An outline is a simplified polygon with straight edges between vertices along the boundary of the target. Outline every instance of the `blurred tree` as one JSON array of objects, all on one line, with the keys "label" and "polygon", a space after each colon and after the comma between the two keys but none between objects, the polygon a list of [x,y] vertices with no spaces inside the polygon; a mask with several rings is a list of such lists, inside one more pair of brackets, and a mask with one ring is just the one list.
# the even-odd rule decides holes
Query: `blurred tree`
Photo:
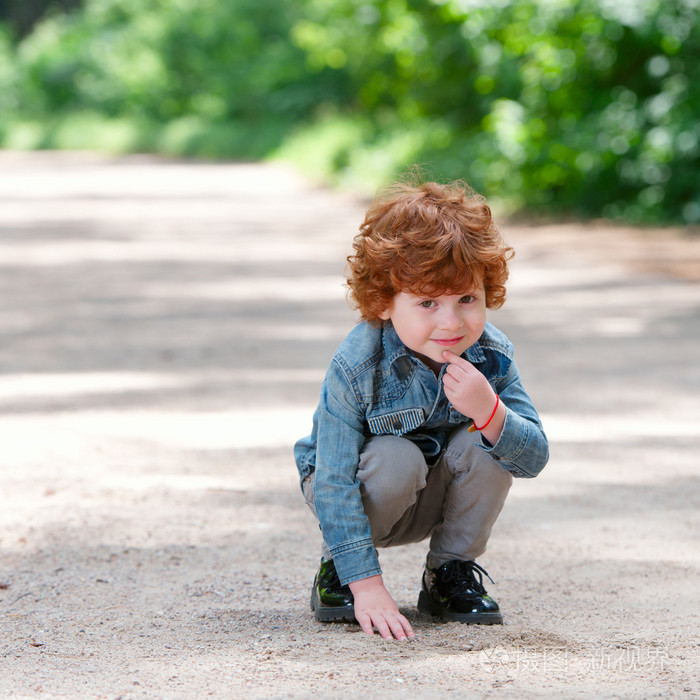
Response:
[{"label": "blurred tree", "polygon": [[[481,190],[509,201],[512,207],[542,208],[625,217],[634,221],[673,218],[693,223],[700,222],[700,181],[697,177],[700,152],[700,8],[695,0],[616,2],[612,0],[505,0],[497,3],[473,0],[308,0],[307,17],[293,30],[292,39],[308,53],[310,70],[330,68],[347,74],[357,99],[357,114],[372,114],[374,127],[362,138],[387,151],[388,136],[393,132],[405,142],[405,131],[413,129],[410,147],[402,149],[393,169],[412,160],[436,164],[440,175],[465,177]],[[339,161],[349,171],[366,158],[350,133],[353,152]]]}]

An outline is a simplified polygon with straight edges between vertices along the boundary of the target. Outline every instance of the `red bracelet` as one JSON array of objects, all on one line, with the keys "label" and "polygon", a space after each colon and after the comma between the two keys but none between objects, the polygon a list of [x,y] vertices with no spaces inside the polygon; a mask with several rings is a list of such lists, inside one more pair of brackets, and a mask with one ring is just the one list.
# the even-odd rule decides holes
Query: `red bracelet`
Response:
[{"label": "red bracelet", "polygon": [[496,403],[492,413],[487,421],[483,426],[479,427],[473,422],[472,426],[470,426],[468,430],[469,432],[480,431],[484,430],[491,422],[495,415],[500,402],[500,398],[498,394],[496,394]]}]

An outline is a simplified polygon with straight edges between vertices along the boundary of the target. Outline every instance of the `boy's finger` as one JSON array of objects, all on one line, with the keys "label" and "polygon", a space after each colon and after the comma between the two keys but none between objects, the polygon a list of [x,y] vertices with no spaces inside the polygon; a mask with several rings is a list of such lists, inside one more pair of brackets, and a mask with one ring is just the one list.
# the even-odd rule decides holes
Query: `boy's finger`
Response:
[{"label": "boy's finger", "polygon": [[453,380],[454,382],[458,382],[466,376],[468,372],[467,368],[460,364],[454,363],[450,363],[447,368],[443,376],[443,381],[448,380]]},{"label": "boy's finger", "polygon": [[356,619],[365,633],[370,635],[374,635],[374,630],[371,618],[366,614],[356,614]]},{"label": "boy's finger", "polygon": [[374,626],[379,634],[384,639],[393,639],[394,635],[387,622],[383,617],[381,617],[374,621]]},{"label": "boy's finger", "polygon": [[396,639],[405,639],[414,637],[415,635],[409,622],[403,615],[399,615],[392,625],[392,630]]},{"label": "boy's finger", "polygon": [[443,361],[453,364],[457,364],[462,366],[467,365],[472,365],[462,357],[448,350],[446,350],[442,352]]},{"label": "boy's finger", "polygon": [[449,363],[448,368],[448,372],[450,367],[458,367],[466,371],[474,367],[469,361],[462,357],[455,354],[450,351],[443,351],[442,356],[445,362]]},{"label": "boy's finger", "polygon": [[389,622],[389,628],[392,636],[398,640],[402,640],[406,638],[406,635],[402,624],[400,620],[396,619],[390,619]]}]

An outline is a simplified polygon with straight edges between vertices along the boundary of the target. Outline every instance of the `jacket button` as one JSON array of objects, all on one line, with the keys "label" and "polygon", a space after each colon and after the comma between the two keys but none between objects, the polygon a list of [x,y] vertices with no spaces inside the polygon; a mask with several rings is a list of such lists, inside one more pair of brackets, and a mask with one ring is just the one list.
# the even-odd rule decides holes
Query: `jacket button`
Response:
[{"label": "jacket button", "polygon": [[393,424],[393,428],[396,430],[401,430],[403,426],[400,420],[396,419]]}]

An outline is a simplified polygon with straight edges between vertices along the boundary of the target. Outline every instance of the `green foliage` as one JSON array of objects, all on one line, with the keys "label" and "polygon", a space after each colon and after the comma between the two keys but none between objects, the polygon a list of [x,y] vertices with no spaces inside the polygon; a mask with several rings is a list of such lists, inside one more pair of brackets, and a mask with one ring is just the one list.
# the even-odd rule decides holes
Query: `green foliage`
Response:
[{"label": "green foliage", "polygon": [[461,177],[510,210],[535,210],[646,221],[700,222],[700,2],[691,0],[318,0],[86,0],[83,12],[47,18],[12,51],[7,37],[0,33],[0,67],[0,98],[5,142],[47,146],[96,143],[116,150],[147,149],[212,157],[260,157],[272,154],[293,159],[316,175],[370,191],[417,161],[437,177]]},{"label": "green foliage", "polygon": [[[235,3],[201,0],[90,0],[82,13],[57,16],[42,22],[32,34],[18,46],[16,61],[22,87],[22,113],[33,118],[63,121],[65,114],[102,114],[107,121],[132,119],[136,128],[154,135],[153,124],[171,124],[171,137],[164,140],[166,144],[180,143],[186,154],[193,150],[202,155],[230,156],[234,154],[258,157],[276,146],[284,129],[279,126],[299,119],[316,108],[318,81],[306,71],[304,52],[287,39],[296,17],[294,6],[277,0],[239,0]],[[233,135],[237,148],[226,147],[226,138]],[[158,139],[151,146],[158,148]]]},{"label": "green foliage", "polygon": [[[152,68],[162,75],[162,94],[147,101],[136,92],[133,101],[134,105],[148,104],[154,115],[167,120],[193,114],[212,120],[241,120],[250,122],[273,115],[284,115],[293,118],[306,112],[315,99],[314,91],[303,65],[303,54],[286,39],[295,17],[287,4],[274,0],[245,0],[234,3],[206,2],[199,0],[181,0],[173,11],[171,2],[160,2],[144,24],[158,35],[152,39],[145,35],[140,44],[148,43]],[[144,19],[143,9],[135,2],[134,15]],[[171,18],[169,25],[164,27],[162,21],[163,16]],[[156,84],[155,76],[147,83]],[[134,68],[141,62],[136,57]]]},{"label": "green foliage", "polygon": [[[375,132],[363,141],[364,150],[413,134],[412,145],[401,154],[407,159],[431,164],[443,176],[464,177],[481,190],[512,208],[553,210],[640,220],[700,221],[700,180],[697,176],[700,150],[700,39],[698,3],[688,0],[617,2],[613,0],[506,0],[498,3],[475,0],[359,0],[337,3],[327,0],[310,1],[311,16],[293,36],[310,56],[312,69],[335,66],[351,75],[360,115],[374,114]],[[353,172],[360,153],[345,166]],[[399,157],[396,169],[406,164]]]},{"label": "green foliage", "polygon": [[13,69],[13,59],[10,32],[0,24],[0,114],[4,114],[16,110],[18,106],[16,99],[16,79]]}]

